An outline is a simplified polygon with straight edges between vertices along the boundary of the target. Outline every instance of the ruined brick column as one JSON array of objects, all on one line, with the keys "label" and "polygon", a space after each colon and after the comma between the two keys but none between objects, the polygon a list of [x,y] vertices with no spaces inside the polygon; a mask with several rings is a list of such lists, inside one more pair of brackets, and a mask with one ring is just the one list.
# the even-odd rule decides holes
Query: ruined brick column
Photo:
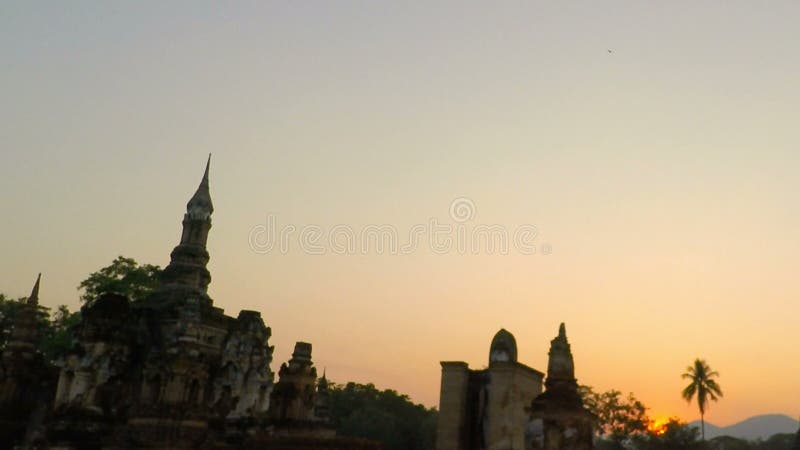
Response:
[{"label": "ruined brick column", "polygon": [[545,384],[545,391],[533,401],[529,410],[531,418],[528,435],[528,448],[550,450],[593,450],[593,441],[592,424],[594,416],[585,408],[577,390],[578,385],[574,375],[574,363],[564,324],[561,323],[557,337],[551,341],[547,377]]}]

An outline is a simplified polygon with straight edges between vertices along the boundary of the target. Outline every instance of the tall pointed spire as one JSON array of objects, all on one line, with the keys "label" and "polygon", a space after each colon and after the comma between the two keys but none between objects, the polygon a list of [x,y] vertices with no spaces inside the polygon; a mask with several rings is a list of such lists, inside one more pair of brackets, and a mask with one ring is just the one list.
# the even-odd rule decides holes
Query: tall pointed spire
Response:
[{"label": "tall pointed spire", "polygon": [[194,219],[206,219],[214,212],[209,190],[209,174],[211,153],[209,155],[203,177],[195,193],[187,204],[187,214],[191,216]]},{"label": "tall pointed spire", "polygon": [[38,303],[38,297],[40,285],[41,275],[41,273],[39,273],[30,295],[27,301],[28,304],[33,305],[37,305]]},{"label": "tall pointed spire", "polygon": [[41,276],[41,272],[37,278],[30,295],[26,302],[21,307],[14,321],[10,336],[6,347],[8,355],[3,355],[11,357],[11,353],[26,354],[28,358],[35,353],[36,342],[39,338],[39,334],[37,324],[38,302],[38,298]]},{"label": "tall pointed spire", "polygon": [[207,293],[207,288],[211,280],[210,274],[206,267],[210,257],[206,248],[208,236],[211,226],[211,216],[213,209],[209,189],[210,153],[203,176],[196,191],[187,204],[187,209],[182,222],[183,228],[180,242],[171,253],[170,263],[164,270],[161,277],[161,285],[152,298],[159,303],[170,302],[180,303],[190,298],[201,298],[210,302]]}]

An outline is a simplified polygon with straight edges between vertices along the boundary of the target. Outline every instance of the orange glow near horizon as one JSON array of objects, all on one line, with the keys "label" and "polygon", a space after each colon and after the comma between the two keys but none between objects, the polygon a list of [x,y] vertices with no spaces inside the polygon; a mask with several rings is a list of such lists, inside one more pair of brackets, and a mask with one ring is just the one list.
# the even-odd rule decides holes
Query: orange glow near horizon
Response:
[{"label": "orange glow near horizon", "polygon": [[666,424],[670,422],[670,418],[666,417],[659,417],[655,419],[651,419],[647,426],[648,432],[658,435],[663,435],[667,431]]}]

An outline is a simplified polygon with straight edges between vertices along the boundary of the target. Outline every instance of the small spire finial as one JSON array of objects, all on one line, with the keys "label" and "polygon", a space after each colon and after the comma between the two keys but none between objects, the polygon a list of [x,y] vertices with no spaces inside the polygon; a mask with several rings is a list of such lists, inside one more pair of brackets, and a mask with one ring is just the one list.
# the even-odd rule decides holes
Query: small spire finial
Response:
[{"label": "small spire finial", "polygon": [[560,325],[559,330],[559,338],[566,338],[565,322],[564,324],[563,321]]},{"label": "small spire finial", "polygon": [[38,304],[38,297],[40,285],[41,275],[41,273],[39,273],[30,295],[27,301],[28,305],[29,304],[35,305]]},{"label": "small spire finial", "polygon": [[213,207],[210,196],[209,189],[209,175],[211,154],[209,154],[203,177],[195,193],[187,204],[187,212],[192,216],[197,218],[206,219],[213,213]]},{"label": "small spire finial", "polygon": [[201,184],[203,184],[208,185],[209,171],[210,165],[211,153],[209,153],[207,161],[207,163]]},{"label": "small spire finial", "polygon": [[326,367],[325,369],[324,367],[322,376],[318,381],[318,391],[323,392],[327,392],[328,388],[328,381],[326,377]]}]

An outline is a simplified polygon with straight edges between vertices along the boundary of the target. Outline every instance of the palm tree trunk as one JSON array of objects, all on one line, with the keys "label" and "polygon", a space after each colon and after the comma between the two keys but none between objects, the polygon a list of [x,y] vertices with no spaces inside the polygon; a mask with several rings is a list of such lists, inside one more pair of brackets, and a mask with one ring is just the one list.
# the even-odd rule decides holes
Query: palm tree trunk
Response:
[{"label": "palm tree trunk", "polygon": [[701,412],[701,436],[703,441],[705,441],[704,424],[704,416]]}]

